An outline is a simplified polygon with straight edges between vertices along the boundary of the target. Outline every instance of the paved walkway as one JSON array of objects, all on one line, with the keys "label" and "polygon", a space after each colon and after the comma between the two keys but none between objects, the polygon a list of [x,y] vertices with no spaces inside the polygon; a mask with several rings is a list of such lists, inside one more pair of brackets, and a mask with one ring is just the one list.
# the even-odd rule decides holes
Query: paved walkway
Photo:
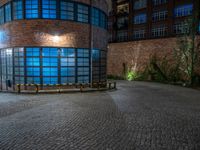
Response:
[{"label": "paved walkway", "polygon": [[64,94],[36,95],[19,95],[4,93],[0,93],[0,149],[3,150],[77,150],[165,150],[200,150],[200,91],[179,87],[154,83],[138,82],[132,82],[120,81],[118,84],[118,90],[113,92],[102,92],[86,93]]}]

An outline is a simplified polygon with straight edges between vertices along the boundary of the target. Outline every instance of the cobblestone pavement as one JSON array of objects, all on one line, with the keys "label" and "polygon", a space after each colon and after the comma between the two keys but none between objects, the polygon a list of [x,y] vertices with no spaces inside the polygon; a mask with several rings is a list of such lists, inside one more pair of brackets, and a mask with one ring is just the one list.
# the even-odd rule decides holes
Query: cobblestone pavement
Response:
[{"label": "cobblestone pavement", "polygon": [[164,85],[156,83],[134,82],[119,81],[117,91],[107,92],[82,93],[66,94],[34,95],[19,95],[4,93],[0,93],[0,149],[3,150],[200,150],[200,91],[168,85]]}]

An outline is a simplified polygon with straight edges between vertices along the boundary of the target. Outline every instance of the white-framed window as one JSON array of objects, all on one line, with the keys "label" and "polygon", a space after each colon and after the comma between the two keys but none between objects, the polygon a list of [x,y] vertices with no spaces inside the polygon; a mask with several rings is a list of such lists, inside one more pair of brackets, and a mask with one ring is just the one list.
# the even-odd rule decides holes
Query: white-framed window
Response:
[{"label": "white-framed window", "polygon": [[162,37],[167,35],[167,30],[168,28],[164,25],[158,25],[160,26],[153,27],[152,30],[152,37]]},{"label": "white-framed window", "polygon": [[168,16],[168,11],[167,10],[163,10],[161,11],[157,11],[152,14],[152,21],[155,21],[153,22],[157,21],[166,20]]}]

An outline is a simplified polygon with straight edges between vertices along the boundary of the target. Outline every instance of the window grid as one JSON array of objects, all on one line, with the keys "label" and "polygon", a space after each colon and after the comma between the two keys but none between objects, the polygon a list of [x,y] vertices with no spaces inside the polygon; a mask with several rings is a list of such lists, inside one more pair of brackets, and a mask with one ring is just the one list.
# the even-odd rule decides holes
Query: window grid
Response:
[{"label": "window grid", "polygon": [[10,17],[12,16],[11,13],[11,3],[9,3],[5,5],[5,22],[7,22],[11,21],[12,18]]},{"label": "window grid", "polygon": [[77,21],[88,23],[89,19],[89,7],[85,5],[79,4],[77,6]]},{"label": "window grid", "polygon": [[162,37],[167,35],[167,27],[164,25],[160,25],[162,26],[154,27],[152,29],[152,36],[155,37]]},{"label": "window grid", "polygon": [[14,20],[23,19],[23,5],[22,0],[14,0],[13,3],[13,18]]},{"label": "window grid", "polygon": [[137,29],[139,30],[135,30],[133,36],[134,39],[141,39],[145,38],[145,29]]},{"label": "window grid", "polygon": [[136,15],[134,17],[134,24],[141,24],[146,23],[147,19],[147,15],[144,13]]},{"label": "window grid", "polygon": [[42,18],[56,19],[57,15],[56,17],[56,8],[57,4],[56,6],[56,0],[42,0]]},{"label": "window grid", "polygon": [[159,21],[166,20],[168,16],[168,11],[166,10],[162,10],[164,11],[158,11],[153,13],[152,15],[152,19],[155,23],[155,21]]},{"label": "window grid", "polygon": [[174,9],[174,13],[175,17],[180,17],[192,15],[193,9],[193,4],[189,4],[185,5],[178,6]]},{"label": "window grid", "polygon": [[60,15],[61,13],[60,17],[61,19],[68,20],[74,20],[74,3],[65,1],[63,0],[61,0],[60,5]]},{"label": "window grid", "polygon": [[25,7],[25,11],[26,11],[25,15],[27,19],[35,18],[39,18],[39,10],[38,12],[39,6],[38,7],[39,3],[38,0],[26,0]]},{"label": "window grid", "polygon": [[[35,19],[39,18],[52,19],[71,20],[86,23],[90,23],[97,26],[102,28],[107,29],[107,22],[108,20],[106,14],[101,10],[97,8],[95,8],[86,4],[81,4],[77,2],[61,0],[57,1],[58,0],[24,0],[26,1],[20,0],[15,0],[12,2],[13,6],[11,11],[11,3],[8,3],[0,7],[0,24],[3,24],[12,20],[29,19]],[[59,4],[60,8],[56,7],[58,2],[59,2]]]}]

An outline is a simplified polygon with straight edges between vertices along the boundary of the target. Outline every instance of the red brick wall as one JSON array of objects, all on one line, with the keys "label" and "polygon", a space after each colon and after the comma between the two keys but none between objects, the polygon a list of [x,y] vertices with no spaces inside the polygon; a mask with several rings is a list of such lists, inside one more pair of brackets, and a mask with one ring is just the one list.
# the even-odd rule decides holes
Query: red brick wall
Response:
[{"label": "red brick wall", "polygon": [[108,75],[112,75],[121,76],[123,75],[123,63],[125,63],[129,69],[130,68],[131,68],[136,71],[140,71],[144,70],[146,66],[149,62],[150,58],[154,53],[158,56],[166,56],[174,54],[172,52],[173,50],[176,46],[177,39],[175,38],[162,38],[164,39],[159,39],[145,40],[128,42],[118,43],[113,43],[109,44],[108,49],[108,54],[107,69]]},{"label": "red brick wall", "polygon": [[[14,21],[5,24],[0,27],[0,48],[16,47],[25,46],[49,46],[70,47],[74,47],[89,48],[90,46],[90,28],[89,24],[80,23],[76,22],[65,21],[55,20],[50,20],[39,19],[35,20],[24,20]],[[107,46],[107,40],[105,40],[107,35],[107,31],[104,29],[97,27],[93,27],[93,32],[94,38],[93,43],[94,43],[92,47],[106,50]],[[58,36],[59,38],[56,42],[54,39],[55,36]]]},{"label": "red brick wall", "polygon": [[[70,21],[55,20],[41,19],[35,19],[31,20],[18,20],[10,22],[0,26],[0,48],[18,47],[31,46],[48,46],[63,47],[90,48],[90,46],[100,49],[105,50],[107,49],[107,31],[101,27],[92,26],[92,37],[93,39],[91,43],[90,30],[90,25],[88,24]],[[106,0],[92,0],[93,5],[107,12],[107,4]],[[90,4],[90,0],[76,0],[74,1]],[[4,4],[10,0],[1,0],[0,5]],[[54,40],[55,36],[59,37],[57,41]]]}]

